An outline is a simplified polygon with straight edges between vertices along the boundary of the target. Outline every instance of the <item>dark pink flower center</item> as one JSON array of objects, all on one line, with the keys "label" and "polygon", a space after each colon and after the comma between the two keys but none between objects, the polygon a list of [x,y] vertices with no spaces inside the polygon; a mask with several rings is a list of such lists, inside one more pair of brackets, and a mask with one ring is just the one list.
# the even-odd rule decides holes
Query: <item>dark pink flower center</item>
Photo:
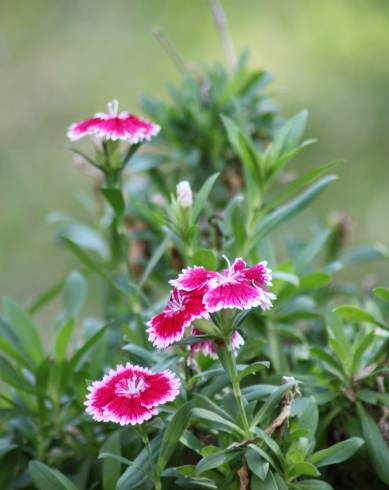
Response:
[{"label": "dark pink flower center", "polygon": [[144,392],[148,386],[144,378],[134,374],[130,377],[125,379],[120,380],[115,386],[115,395],[122,397],[131,398],[135,395]]}]

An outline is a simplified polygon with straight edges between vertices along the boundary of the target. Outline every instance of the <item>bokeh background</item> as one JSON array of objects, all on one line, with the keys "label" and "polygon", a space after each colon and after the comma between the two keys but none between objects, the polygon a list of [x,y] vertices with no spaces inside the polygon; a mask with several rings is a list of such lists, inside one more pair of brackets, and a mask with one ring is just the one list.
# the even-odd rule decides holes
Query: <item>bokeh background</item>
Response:
[{"label": "bokeh background", "polygon": [[[65,131],[70,122],[104,109],[107,101],[118,97],[122,108],[136,112],[138,95],[145,92],[166,98],[166,81],[179,82],[180,75],[150,33],[154,25],[159,25],[186,61],[209,63],[223,59],[223,52],[206,0],[72,0],[68,1],[38,0],[2,0],[0,8],[0,203],[0,294],[5,293],[24,303],[63,276],[76,262],[52,243],[52,230],[44,221],[49,210],[64,210],[77,213],[79,205],[75,196],[89,187],[88,178],[80,173],[72,163],[72,156],[66,149]],[[223,0],[236,49],[251,48],[251,64],[265,68],[276,76],[270,89],[278,94],[276,98],[288,116],[306,107],[310,114],[308,136],[318,136],[319,142],[307,155],[313,165],[340,158],[349,162],[340,168],[341,179],[317,202],[317,209],[324,219],[333,210],[343,210],[351,214],[354,222],[353,245],[379,242],[389,244],[388,207],[389,173],[389,4],[386,0],[238,0]],[[376,264],[371,268],[389,278],[389,269]]]}]

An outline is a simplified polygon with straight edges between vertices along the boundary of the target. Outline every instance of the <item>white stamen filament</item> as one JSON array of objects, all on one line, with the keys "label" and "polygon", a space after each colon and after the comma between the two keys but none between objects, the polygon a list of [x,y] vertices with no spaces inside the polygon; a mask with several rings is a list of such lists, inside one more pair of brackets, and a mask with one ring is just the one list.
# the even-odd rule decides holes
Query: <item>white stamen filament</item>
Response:
[{"label": "white stamen filament", "polygon": [[169,301],[168,305],[168,309],[172,312],[176,312],[182,310],[184,303],[184,299],[182,295],[177,291],[177,295],[172,297]]},{"label": "white stamen filament", "polygon": [[130,378],[121,380],[116,384],[115,389],[115,394],[118,396],[122,396],[129,397],[138,394],[146,389],[146,385],[145,380],[135,374]]},{"label": "white stamen filament", "polygon": [[118,113],[119,107],[119,103],[117,99],[114,99],[107,104],[108,108],[108,111],[110,115],[117,115]]}]

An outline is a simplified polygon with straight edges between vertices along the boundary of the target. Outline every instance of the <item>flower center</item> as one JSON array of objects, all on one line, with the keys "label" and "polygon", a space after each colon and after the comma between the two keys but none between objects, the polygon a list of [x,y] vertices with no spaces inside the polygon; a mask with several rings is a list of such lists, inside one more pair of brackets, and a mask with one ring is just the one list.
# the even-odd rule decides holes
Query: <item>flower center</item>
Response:
[{"label": "flower center", "polygon": [[142,392],[147,388],[147,385],[143,378],[138,376],[134,374],[129,378],[120,380],[115,386],[115,394],[118,396],[123,396],[129,398]]},{"label": "flower center", "polygon": [[168,306],[169,311],[173,313],[177,312],[182,310],[184,306],[184,298],[177,290],[177,293],[172,296],[169,301]]}]

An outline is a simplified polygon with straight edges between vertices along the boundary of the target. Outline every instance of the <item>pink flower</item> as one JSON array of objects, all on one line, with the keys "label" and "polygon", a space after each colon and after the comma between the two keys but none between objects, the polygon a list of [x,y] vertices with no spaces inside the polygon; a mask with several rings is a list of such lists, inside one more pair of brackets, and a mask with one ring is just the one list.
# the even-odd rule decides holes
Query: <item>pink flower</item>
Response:
[{"label": "pink flower", "polygon": [[163,312],[154,316],[148,323],[148,327],[149,339],[157,348],[162,349],[167,347],[173,343],[182,339],[184,335],[185,328],[190,326],[193,320],[207,316],[206,310],[203,301],[204,290],[199,290],[188,292],[174,288],[167,304]]},{"label": "pink flower", "polygon": [[149,369],[127,363],[128,364],[116,366],[116,370],[112,370],[100,380],[92,383],[88,388],[89,392],[85,403],[87,412],[97,421],[114,422],[123,425],[134,425],[143,423],[158,413],[157,406],[173,400],[178,396],[180,388],[180,380],[169,370],[153,373]]},{"label": "pink flower", "polygon": [[255,307],[260,307],[264,310],[271,308],[275,295],[267,291],[266,287],[271,285],[271,271],[267,266],[267,262],[261,262],[251,267],[247,267],[245,261],[238,257],[231,266],[228,261],[228,268],[221,273],[208,270],[202,267],[187,268],[179,275],[177,279],[170,282],[176,287],[188,291],[193,291],[197,288],[206,288],[206,292],[203,299],[206,310],[210,313],[219,311],[223,309],[233,309],[246,310]]},{"label": "pink flower", "polygon": [[[217,359],[217,354],[214,341],[210,340],[201,340],[200,342],[194,343],[190,345],[190,349],[192,353],[201,352],[203,355],[211,357],[213,359]],[[238,331],[234,331],[231,336],[231,341],[232,349],[236,355],[238,350],[244,344],[244,340]],[[202,331],[194,327],[192,330],[192,335],[196,336],[199,335],[203,335]],[[220,343],[224,343],[221,340]]]},{"label": "pink flower", "polygon": [[160,132],[160,128],[158,125],[125,112],[118,112],[118,100],[108,103],[108,113],[98,113],[92,118],[82,120],[71,125],[68,130],[67,135],[70,141],[75,141],[87,135],[92,136],[94,135],[101,138],[105,138],[109,140],[121,140],[126,141],[131,144],[136,144],[149,139]]},{"label": "pink flower", "polygon": [[184,269],[175,280],[169,281],[174,288],[168,304],[163,312],[153,317],[149,323],[149,339],[159,348],[165,348],[183,337],[185,328],[190,326],[193,321],[198,318],[208,318],[208,314],[227,309],[247,310],[256,307],[260,307],[264,310],[271,308],[275,295],[267,290],[267,286],[271,285],[271,270],[267,268],[267,262],[261,262],[249,268],[241,258],[237,258],[231,266],[227,259],[228,268],[221,272],[210,271],[202,267],[197,266]]}]

